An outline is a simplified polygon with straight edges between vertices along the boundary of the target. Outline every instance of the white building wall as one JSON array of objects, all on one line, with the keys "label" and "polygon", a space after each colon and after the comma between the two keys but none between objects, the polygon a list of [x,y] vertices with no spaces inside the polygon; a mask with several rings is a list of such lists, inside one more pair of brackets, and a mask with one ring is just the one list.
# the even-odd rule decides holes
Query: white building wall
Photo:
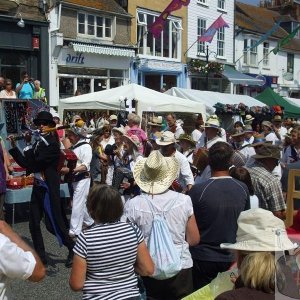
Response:
[{"label": "white building wall", "polygon": [[[225,0],[225,10],[221,10],[217,8],[218,0],[206,0],[207,5],[201,4],[196,0],[191,0],[191,1],[188,7],[188,48],[191,47],[186,54],[187,58],[201,58],[205,60],[205,55],[197,56],[197,43],[194,42],[197,40],[198,18],[206,19],[206,29],[223,13],[222,18],[229,24],[229,28],[225,28],[225,57],[216,57],[212,53],[209,58],[210,61],[213,61],[217,59],[226,63],[233,63],[234,61],[233,54],[234,56],[234,1],[230,0]],[[207,43],[209,46],[209,50],[216,53],[217,51],[217,32],[211,44]],[[191,48],[192,43],[193,45]]]}]

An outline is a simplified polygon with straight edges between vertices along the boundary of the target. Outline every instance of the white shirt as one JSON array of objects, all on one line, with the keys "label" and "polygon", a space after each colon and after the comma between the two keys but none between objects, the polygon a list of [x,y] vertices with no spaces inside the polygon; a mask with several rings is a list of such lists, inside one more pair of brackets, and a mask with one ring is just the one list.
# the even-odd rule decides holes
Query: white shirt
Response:
[{"label": "white shirt", "polygon": [[272,142],[273,146],[274,145],[279,142],[279,140],[274,132],[271,132],[265,136],[266,141],[268,141]]},{"label": "white shirt", "polygon": [[36,264],[35,258],[31,252],[26,252],[24,251],[14,243],[9,240],[6,236],[0,233],[0,296],[0,300],[5,300],[12,299],[9,295],[9,282],[13,279],[20,279],[25,280],[29,278],[32,274]]},{"label": "white shirt", "polygon": [[155,212],[161,212],[167,208],[174,199],[176,199],[173,205],[165,215],[166,219],[174,244],[181,255],[182,267],[184,269],[191,268],[193,264],[189,250],[189,246],[185,239],[186,227],[189,217],[193,215],[193,208],[191,200],[189,196],[169,190],[161,194],[148,196],[146,193],[135,197],[129,200],[125,203],[123,220],[129,219],[128,220],[138,225],[144,236],[147,245],[152,225],[153,217],[148,203],[149,197]]},{"label": "white shirt", "polygon": [[16,94],[13,90],[12,93],[12,95],[9,95],[5,89],[1,91],[0,94],[0,98],[12,98],[16,99],[17,97],[16,98]]},{"label": "white shirt", "polygon": [[176,150],[175,155],[174,153],[175,158],[179,161],[180,167],[180,169],[178,177],[179,184],[180,184],[182,188],[186,188],[189,184],[193,185],[194,183],[194,178],[191,170],[190,165],[188,160],[183,154]]},{"label": "white shirt", "polygon": [[241,153],[245,156],[247,160],[252,156],[256,154],[254,148],[255,147],[246,146],[250,144],[249,143],[245,141],[244,142],[242,146],[243,148],[240,150],[238,151]]},{"label": "white shirt", "polygon": [[[78,147],[73,150],[77,157],[78,158],[76,166],[77,167],[81,165],[85,165],[88,172],[90,169],[90,165],[92,157],[92,149],[90,145],[88,144],[84,144]],[[74,146],[85,141],[84,139],[80,139]]]},{"label": "white shirt", "polygon": [[196,146],[196,148],[204,148],[208,149],[214,144],[219,141],[224,142],[223,138],[217,135],[217,136],[212,139],[208,141],[206,141],[206,135],[204,132],[201,136],[201,137]]},{"label": "white shirt", "polygon": [[196,142],[198,142],[201,137],[202,133],[200,130],[196,129],[194,129],[191,135],[192,135],[192,139]]},{"label": "white shirt", "polygon": [[109,145],[113,145],[115,142],[114,137],[112,135],[108,138],[110,139],[104,140],[104,139],[100,142],[101,146],[102,144],[103,150],[105,150],[105,148],[109,143]]}]

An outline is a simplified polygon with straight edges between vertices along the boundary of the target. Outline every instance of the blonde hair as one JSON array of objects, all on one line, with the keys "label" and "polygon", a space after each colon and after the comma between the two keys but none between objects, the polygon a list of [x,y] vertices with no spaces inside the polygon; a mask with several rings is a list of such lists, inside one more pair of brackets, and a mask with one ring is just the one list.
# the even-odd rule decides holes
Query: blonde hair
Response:
[{"label": "blonde hair", "polygon": [[272,252],[253,252],[251,253],[247,253],[242,262],[240,268],[240,275],[244,286],[250,288],[265,292],[266,293],[274,293],[275,289],[275,280],[276,270],[275,257]]}]

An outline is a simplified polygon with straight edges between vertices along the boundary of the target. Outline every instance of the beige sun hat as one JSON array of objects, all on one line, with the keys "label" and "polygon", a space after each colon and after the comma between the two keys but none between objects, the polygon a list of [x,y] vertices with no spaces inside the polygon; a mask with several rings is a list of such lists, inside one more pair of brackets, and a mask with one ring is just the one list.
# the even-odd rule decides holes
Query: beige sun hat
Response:
[{"label": "beige sun hat", "polygon": [[220,127],[220,123],[218,118],[217,115],[211,115],[207,121],[206,122],[204,126],[204,127],[209,128],[214,128],[219,129]]},{"label": "beige sun hat", "polygon": [[244,130],[242,128],[238,127],[239,128],[235,128],[231,135],[231,137],[236,137],[241,136],[245,134]]},{"label": "beige sun hat", "polygon": [[231,244],[229,243],[224,243],[220,245],[221,248],[245,251],[282,251],[295,249],[299,246],[293,243],[288,237],[284,222],[280,219],[274,216],[273,212],[259,208],[242,211],[237,221],[238,225],[236,243]]},{"label": "beige sun hat", "polygon": [[153,117],[151,121],[152,122],[148,122],[148,125],[153,126],[157,126],[161,127],[162,125],[162,120],[163,122],[162,116],[156,116],[158,117]]},{"label": "beige sun hat", "polygon": [[110,114],[109,121],[115,120],[119,120],[118,119],[117,115],[112,114],[111,116]]},{"label": "beige sun hat", "polygon": [[142,145],[141,144],[140,140],[139,140],[138,136],[134,135],[132,135],[124,134],[123,137],[123,141],[126,140],[130,141],[135,149],[139,151],[140,150]]},{"label": "beige sun hat", "polygon": [[248,113],[245,117],[244,123],[247,124],[251,123],[255,118],[251,115],[249,114]]},{"label": "beige sun hat", "polygon": [[159,194],[165,192],[172,184],[178,175],[179,171],[179,164],[178,160],[174,157],[164,157],[157,149],[151,152],[148,158],[143,158],[137,161],[134,167],[133,172],[133,176],[137,184],[144,192],[152,194]]},{"label": "beige sun hat", "polygon": [[257,159],[272,158],[280,160],[281,158],[281,153],[280,149],[277,145],[273,145],[269,143],[264,143],[258,148],[256,148],[256,154],[251,156],[253,157],[251,158]]},{"label": "beige sun hat", "polygon": [[264,121],[260,124],[263,126],[269,127],[271,130],[273,127],[273,126],[271,122],[269,121]]},{"label": "beige sun hat", "polygon": [[123,135],[125,134],[125,132],[124,127],[113,127],[112,130],[113,133],[114,131],[119,133]]},{"label": "beige sun hat", "polygon": [[166,131],[162,133],[159,139],[156,139],[156,143],[161,146],[165,146],[176,143],[176,141],[174,133],[173,133],[169,131]]}]

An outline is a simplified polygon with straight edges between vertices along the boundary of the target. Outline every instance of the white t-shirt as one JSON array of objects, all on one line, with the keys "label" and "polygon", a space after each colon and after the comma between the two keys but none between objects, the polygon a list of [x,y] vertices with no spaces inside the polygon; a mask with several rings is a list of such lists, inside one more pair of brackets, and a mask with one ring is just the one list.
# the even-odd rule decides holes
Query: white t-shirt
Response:
[{"label": "white t-shirt", "polygon": [[180,152],[176,150],[174,157],[178,160],[180,165],[180,169],[179,173],[178,178],[179,183],[183,189],[187,187],[187,185],[192,185],[194,184],[194,180],[193,173],[192,173],[188,159]]},{"label": "white t-shirt", "polygon": [[259,200],[257,196],[256,195],[252,195],[252,197],[250,194],[250,207],[251,209],[258,208],[259,208]]},{"label": "white t-shirt", "polygon": [[[78,147],[73,150],[77,157],[78,158],[76,166],[77,167],[81,165],[85,165],[88,172],[90,169],[90,165],[92,158],[92,150],[91,146],[87,143]],[[80,143],[85,142],[85,140],[84,139],[80,139],[74,146],[75,146]]]},{"label": "white t-shirt", "polygon": [[192,139],[196,142],[198,142],[201,137],[202,133],[200,130],[196,129],[194,129],[191,135],[192,135]]},{"label": "white t-shirt", "polygon": [[152,195],[150,196],[146,194],[139,195],[129,200],[125,203],[123,220],[129,219],[128,220],[138,225],[144,236],[147,245],[152,225],[153,217],[148,203],[146,202],[150,199],[155,213],[160,213],[166,209],[170,205],[170,201],[176,199],[173,205],[165,215],[168,226],[174,243],[181,256],[182,264],[183,269],[191,268],[193,264],[188,244],[185,239],[186,229],[188,220],[193,214],[193,208],[190,196],[168,190],[162,194]]},{"label": "white t-shirt", "polygon": [[8,296],[10,295],[9,287],[9,282],[13,279],[20,279],[25,280],[29,278],[32,274],[36,264],[35,258],[31,252],[26,252],[24,251],[4,235],[0,233],[0,300],[7,300],[13,298]]}]

